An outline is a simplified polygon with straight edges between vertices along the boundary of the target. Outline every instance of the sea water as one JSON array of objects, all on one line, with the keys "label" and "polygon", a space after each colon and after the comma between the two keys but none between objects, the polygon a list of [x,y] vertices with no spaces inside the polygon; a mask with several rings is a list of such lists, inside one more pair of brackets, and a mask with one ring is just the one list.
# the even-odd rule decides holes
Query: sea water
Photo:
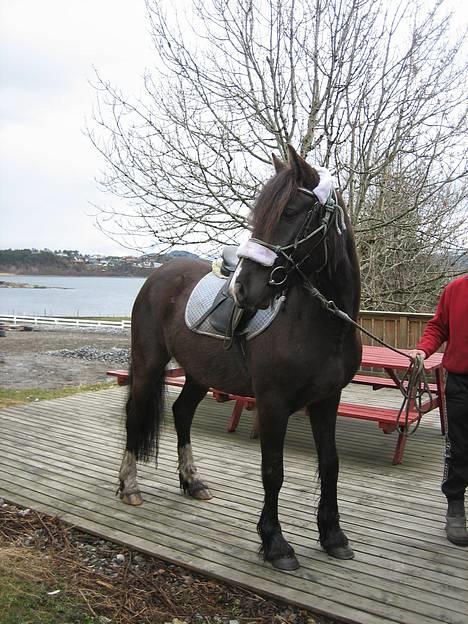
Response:
[{"label": "sea water", "polygon": [[146,278],[128,277],[113,277],[14,275],[0,275],[1,281],[26,284],[40,288],[0,288],[0,314],[9,314],[43,316],[129,316],[135,299]]}]

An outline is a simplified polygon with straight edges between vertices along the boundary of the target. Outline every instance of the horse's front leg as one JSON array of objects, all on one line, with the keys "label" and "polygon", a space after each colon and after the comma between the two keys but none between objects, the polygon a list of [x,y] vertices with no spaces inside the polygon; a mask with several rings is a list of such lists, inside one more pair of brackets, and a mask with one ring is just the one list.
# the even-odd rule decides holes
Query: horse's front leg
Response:
[{"label": "horse's front leg", "polygon": [[264,490],[264,504],[257,529],[262,541],[260,552],[265,560],[270,562],[277,569],[289,571],[297,569],[299,564],[293,549],[283,536],[278,516],[278,499],[284,476],[283,463],[283,455],[284,441],[289,415],[287,409],[282,410],[257,400],[259,430],[261,443],[262,461],[262,478]]},{"label": "horse's front leg", "polygon": [[339,559],[352,559],[354,555],[353,551],[349,545],[347,537],[340,527],[337,497],[337,488],[339,465],[335,436],[337,415],[337,409],[339,404],[341,392],[331,398],[308,406],[307,410],[309,415],[318,456],[319,477],[321,484],[321,495],[318,508],[317,519],[320,540],[320,544],[329,555]]}]

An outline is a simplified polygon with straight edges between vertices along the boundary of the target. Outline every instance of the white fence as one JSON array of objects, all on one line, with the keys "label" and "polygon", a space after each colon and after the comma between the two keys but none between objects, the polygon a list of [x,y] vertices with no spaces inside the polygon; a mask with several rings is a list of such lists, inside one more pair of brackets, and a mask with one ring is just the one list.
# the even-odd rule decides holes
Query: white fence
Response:
[{"label": "white fence", "polygon": [[19,325],[26,325],[30,326],[47,325],[68,327],[99,328],[97,327],[128,329],[132,326],[129,320],[112,321],[104,320],[92,320],[77,318],[65,318],[41,316],[0,315],[0,325],[11,326],[15,327]]}]

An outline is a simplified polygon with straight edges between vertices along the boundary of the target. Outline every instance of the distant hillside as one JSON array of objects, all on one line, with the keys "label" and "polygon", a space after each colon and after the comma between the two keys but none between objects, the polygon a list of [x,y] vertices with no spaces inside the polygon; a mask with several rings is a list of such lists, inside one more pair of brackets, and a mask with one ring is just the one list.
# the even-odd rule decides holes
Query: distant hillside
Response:
[{"label": "distant hillside", "polygon": [[82,255],[78,252],[72,251],[55,252],[48,250],[20,249],[0,250],[0,272],[12,274],[73,275],[140,276],[148,276],[155,266],[141,266],[124,258]]},{"label": "distant hillside", "polygon": [[128,256],[124,257],[116,256],[88,255],[75,250],[52,251],[48,249],[43,250],[31,249],[9,249],[0,251],[0,273],[15,274],[67,275],[112,276],[125,276],[146,277],[159,265],[177,257],[197,257],[194,253],[183,251],[175,250],[165,254],[149,254],[138,256]]}]

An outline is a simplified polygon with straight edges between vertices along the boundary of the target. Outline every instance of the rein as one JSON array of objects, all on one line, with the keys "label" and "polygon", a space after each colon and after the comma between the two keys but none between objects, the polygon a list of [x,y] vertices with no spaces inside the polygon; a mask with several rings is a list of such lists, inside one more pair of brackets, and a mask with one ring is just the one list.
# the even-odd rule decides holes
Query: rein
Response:
[{"label": "rein", "polygon": [[[409,359],[410,364],[402,379],[398,379],[398,386],[403,397],[403,401],[396,419],[406,438],[415,433],[419,426],[422,416],[433,409],[433,399],[426,373],[423,360],[419,355],[414,359],[408,354],[386,343],[363,327],[337,306],[334,301],[328,299],[313,285],[305,274],[299,268],[299,272],[304,282],[304,289],[317,299],[324,309],[357,329],[385,347]],[[418,417],[412,429],[409,429],[409,414],[413,405]],[[423,397],[428,397],[428,407],[423,409]],[[399,421],[404,413],[404,423]]]}]

